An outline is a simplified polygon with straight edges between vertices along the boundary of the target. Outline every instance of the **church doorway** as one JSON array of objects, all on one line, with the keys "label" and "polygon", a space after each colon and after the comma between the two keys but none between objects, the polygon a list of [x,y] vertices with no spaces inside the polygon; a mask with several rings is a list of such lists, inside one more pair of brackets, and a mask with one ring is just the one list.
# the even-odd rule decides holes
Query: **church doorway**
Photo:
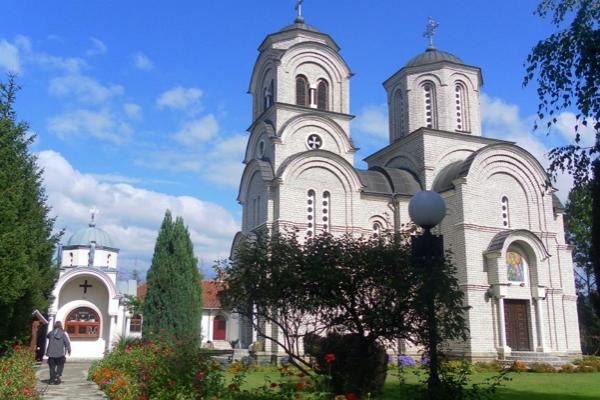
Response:
[{"label": "church doorway", "polygon": [[530,337],[527,304],[527,300],[504,300],[506,341],[508,346],[514,351],[531,351]]},{"label": "church doorway", "polygon": [[214,318],[213,325],[213,340],[226,340],[226,319],[222,316],[217,316]]}]

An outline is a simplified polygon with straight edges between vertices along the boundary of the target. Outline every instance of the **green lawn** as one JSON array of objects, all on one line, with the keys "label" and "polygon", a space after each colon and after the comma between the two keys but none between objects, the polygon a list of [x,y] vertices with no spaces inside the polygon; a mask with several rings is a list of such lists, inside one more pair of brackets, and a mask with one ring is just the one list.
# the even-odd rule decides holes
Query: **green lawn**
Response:
[{"label": "green lawn", "polygon": [[[509,373],[511,381],[505,382],[499,392],[498,400],[600,400],[600,373],[524,373]],[[263,385],[268,379],[275,382],[279,381],[279,375],[276,370],[268,370],[252,372],[246,375],[246,388],[258,387]],[[399,398],[399,387],[394,372],[388,374],[384,393],[378,400],[395,400]],[[474,373],[471,378],[475,382],[480,382],[495,375],[494,373]],[[409,372],[407,379],[410,384],[417,381]]]}]

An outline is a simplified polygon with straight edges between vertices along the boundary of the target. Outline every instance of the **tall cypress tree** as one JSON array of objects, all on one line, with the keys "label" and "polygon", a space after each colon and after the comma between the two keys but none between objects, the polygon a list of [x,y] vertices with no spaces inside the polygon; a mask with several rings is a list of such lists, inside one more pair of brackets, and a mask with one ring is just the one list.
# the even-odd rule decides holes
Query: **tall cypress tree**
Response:
[{"label": "tall cypress tree", "polygon": [[52,258],[60,234],[53,234],[54,219],[50,218],[44,189],[42,183],[42,172],[36,163],[36,157],[29,153],[29,146],[35,138],[28,133],[28,124],[17,121],[14,108],[15,95],[18,89],[13,76],[9,76],[7,83],[0,82],[0,315],[2,320],[0,324],[0,341],[15,337],[22,340],[29,335],[31,314],[34,309],[45,310],[48,306],[51,293],[57,277],[58,269],[53,265]]},{"label": "tall cypress tree", "polygon": [[143,333],[145,337],[156,335],[173,337],[190,342],[198,341],[200,337],[200,325],[202,309],[201,298],[201,278],[197,268],[197,260],[194,256],[192,243],[187,229],[182,218],[178,216],[174,222],[171,213],[167,210],[160,229],[156,243],[151,267],[147,275],[147,293],[144,302],[143,316],[144,318]]}]

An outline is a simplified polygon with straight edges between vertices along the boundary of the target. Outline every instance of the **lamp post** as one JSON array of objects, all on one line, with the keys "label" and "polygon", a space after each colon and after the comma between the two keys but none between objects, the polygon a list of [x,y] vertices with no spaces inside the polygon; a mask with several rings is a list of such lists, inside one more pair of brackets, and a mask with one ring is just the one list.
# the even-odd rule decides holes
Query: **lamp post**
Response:
[{"label": "lamp post", "polygon": [[413,222],[424,229],[424,234],[419,236],[413,236],[411,246],[413,260],[415,264],[423,266],[425,270],[425,280],[424,285],[426,301],[426,309],[427,345],[429,352],[429,368],[428,393],[430,398],[435,398],[440,386],[438,345],[440,340],[436,315],[435,301],[437,294],[437,288],[434,268],[444,262],[443,237],[431,234],[431,229],[442,221],[446,213],[446,206],[444,200],[437,192],[425,190],[415,194],[409,204],[409,214]]}]

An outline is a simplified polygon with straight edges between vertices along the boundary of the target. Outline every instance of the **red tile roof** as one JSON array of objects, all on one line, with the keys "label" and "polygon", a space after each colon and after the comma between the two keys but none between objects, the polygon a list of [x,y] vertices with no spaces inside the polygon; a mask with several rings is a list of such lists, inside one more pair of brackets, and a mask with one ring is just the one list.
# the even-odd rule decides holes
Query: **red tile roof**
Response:
[{"label": "red tile roof", "polygon": [[[222,287],[222,283],[216,281],[210,280],[202,280],[202,286],[203,308],[208,309],[220,309],[221,305],[217,295],[220,291]],[[147,292],[147,282],[143,282],[138,285],[137,292],[137,297],[142,299],[146,296]]]}]

